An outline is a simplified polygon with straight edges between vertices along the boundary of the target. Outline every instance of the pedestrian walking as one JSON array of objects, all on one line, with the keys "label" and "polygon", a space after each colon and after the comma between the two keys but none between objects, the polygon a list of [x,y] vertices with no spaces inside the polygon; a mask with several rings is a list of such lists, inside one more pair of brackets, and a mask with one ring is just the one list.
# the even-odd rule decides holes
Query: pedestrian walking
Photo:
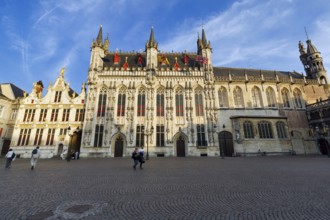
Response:
[{"label": "pedestrian walking", "polygon": [[31,157],[31,162],[30,160],[31,164],[31,169],[32,171],[35,167],[39,158],[40,158],[40,153],[39,146],[36,147],[36,148],[32,150]]},{"label": "pedestrian walking", "polygon": [[9,149],[9,150],[6,155],[6,157],[5,155],[6,159],[5,168],[10,168],[11,166],[12,161],[15,160],[16,155],[12,149]]},{"label": "pedestrian walking", "polygon": [[139,151],[139,157],[140,169],[143,169],[142,166],[143,163],[145,163],[144,153],[144,149],[142,148],[140,148]]},{"label": "pedestrian walking", "polygon": [[132,154],[132,158],[134,162],[133,168],[136,169],[137,164],[138,166],[139,160],[139,151],[138,147],[136,147]]},{"label": "pedestrian walking", "polygon": [[67,153],[67,149],[64,145],[64,147],[62,151],[61,156],[62,160],[66,160],[65,159]]}]

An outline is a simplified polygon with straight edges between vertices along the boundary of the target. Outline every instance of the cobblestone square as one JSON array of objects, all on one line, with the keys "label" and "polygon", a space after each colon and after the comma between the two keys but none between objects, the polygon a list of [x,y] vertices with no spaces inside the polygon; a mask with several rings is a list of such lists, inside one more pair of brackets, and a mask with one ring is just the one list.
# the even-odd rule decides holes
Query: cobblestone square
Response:
[{"label": "cobblestone square", "polygon": [[330,159],[322,156],[293,156],[275,157],[267,156],[263,157],[220,158],[202,157],[168,158],[152,158],[144,164],[144,169],[132,170],[133,161],[129,158],[87,159],[74,160],[70,162],[54,159],[40,160],[35,170],[30,170],[29,159],[16,159],[9,170],[4,168],[5,160],[0,158],[3,167],[0,171],[1,180],[0,209],[0,219],[111,219],[270,219],[305,219],[330,220]]}]

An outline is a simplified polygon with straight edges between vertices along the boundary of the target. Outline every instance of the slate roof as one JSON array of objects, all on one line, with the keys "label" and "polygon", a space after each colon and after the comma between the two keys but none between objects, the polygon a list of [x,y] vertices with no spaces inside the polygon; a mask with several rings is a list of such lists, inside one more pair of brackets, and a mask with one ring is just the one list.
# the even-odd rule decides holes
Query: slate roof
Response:
[{"label": "slate roof", "polygon": [[[299,79],[303,79],[303,74],[295,72],[284,71],[264,70],[239,68],[223,67],[213,67],[213,71],[216,77],[227,76],[229,72],[232,76],[239,76],[244,77],[246,73],[248,76],[255,77],[261,77],[261,73],[265,77],[275,77],[276,75],[280,78],[287,78],[291,75],[292,78]],[[136,67],[146,67],[146,53],[130,52],[117,52],[118,56],[119,56],[119,60],[118,64],[114,64],[114,57],[116,52],[111,52],[106,55],[103,63],[104,67],[123,67],[126,61],[127,56],[127,61],[129,68]],[[159,57],[164,54],[170,64],[164,65],[164,67],[173,67],[176,62],[177,57],[177,62],[180,68],[187,67],[200,67],[203,65],[199,62],[195,61],[197,54],[195,53],[171,53],[158,53]],[[184,64],[184,58],[185,54],[187,54],[189,58],[188,66]],[[140,54],[143,60],[143,64],[141,65],[138,64],[138,58]],[[162,67],[160,64],[159,67]]]},{"label": "slate roof", "polygon": [[280,77],[289,77],[291,74],[292,78],[300,79],[303,79],[304,76],[301,73],[284,71],[261,70],[253,69],[235,68],[225,67],[213,67],[213,70],[215,77],[228,76],[229,72],[232,76],[242,76],[242,78],[246,74],[249,76],[257,77],[261,77],[261,73],[264,77],[275,77],[276,74]]},{"label": "slate roof", "polygon": [[4,84],[0,84],[0,93],[3,94],[3,93],[1,85],[9,85],[14,95],[15,99],[20,97],[24,97],[24,90],[21,89],[14,85],[15,84],[9,83],[2,83]]}]

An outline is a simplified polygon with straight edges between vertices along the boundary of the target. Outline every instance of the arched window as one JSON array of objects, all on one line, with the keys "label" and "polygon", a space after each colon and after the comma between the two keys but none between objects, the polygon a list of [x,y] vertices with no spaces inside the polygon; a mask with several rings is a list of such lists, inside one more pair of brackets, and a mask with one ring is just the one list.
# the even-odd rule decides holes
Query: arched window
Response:
[{"label": "arched window", "polygon": [[267,101],[268,103],[268,107],[273,108],[271,107],[276,107],[277,102],[276,101],[275,93],[273,88],[269,87],[266,90]]},{"label": "arched window", "polygon": [[284,122],[277,122],[276,125],[277,132],[279,140],[280,139],[284,139],[288,137],[287,134],[285,127],[285,126]]},{"label": "arched window", "polygon": [[99,95],[98,106],[97,117],[103,117],[105,116],[106,102],[107,96],[106,92],[106,88],[102,88]]},{"label": "arched window", "polygon": [[283,103],[283,107],[286,108],[290,108],[290,97],[288,89],[284,88],[284,90],[283,88],[281,92]]},{"label": "arched window", "polygon": [[139,91],[137,103],[137,116],[145,116],[145,92],[144,88],[141,88]]},{"label": "arched window", "polygon": [[164,90],[162,89],[158,89],[157,92],[156,105],[157,103],[156,114],[158,116],[164,116],[164,112],[165,106],[164,108],[165,103],[164,98]]},{"label": "arched window", "polygon": [[259,137],[262,139],[269,139],[273,138],[273,133],[271,123],[266,121],[263,121],[258,123],[258,127]]},{"label": "arched window", "polygon": [[234,90],[233,93],[234,99],[234,103],[236,108],[243,108],[244,106],[244,100],[242,90],[241,88],[237,86]]},{"label": "arched window", "polygon": [[175,97],[176,107],[176,116],[184,116],[184,109],[183,98],[183,94],[182,90],[177,90],[176,93]]},{"label": "arched window", "polygon": [[297,89],[294,89],[293,93],[294,99],[294,103],[296,107],[297,108],[301,108],[303,107],[302,102],[302,95],[299,89],[295,88]]},{"label": "arched window", "polygon": [[261,92],[259,88],[255,86],[256,87],[253,87],[251,91],[252,95],[252,107],[259,108],[263,106],[262,98],[261,96]]},{"label": "arched window", "polygon": [[244,133],[244,137],[247,139],[253,139],[254,137],[254,131],[252,122],[248,121],[245,121],[243,124]]},{"label": "arched window", "polygon": [[195,102],[196,116],[203,116],[203,100],[202,89],[196,89],[195,92]]},{"label": "arched window", "polygon": [[227,108],[229,107],[228,98],[228,93],[226,88],[225,87],[221,87],[218,92],[219,100],[219,107],[222,108]]},{"label": "arched window", "polygon": [[126,98],[126,93],[125,89],[121,89],[119,92],[118,97],[117,112],[117,116],[121,117],[124,116],[125,116]]}]

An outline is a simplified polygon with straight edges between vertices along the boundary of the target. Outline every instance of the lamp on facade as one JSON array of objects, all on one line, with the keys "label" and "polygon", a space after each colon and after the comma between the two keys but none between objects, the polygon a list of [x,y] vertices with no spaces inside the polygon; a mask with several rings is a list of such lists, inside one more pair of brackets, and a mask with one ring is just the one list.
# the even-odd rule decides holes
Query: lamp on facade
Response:
[{"label": "lamp on facade", "polygon": [[154,129],[153,125],[150,130],[148,128],[145,132],[144,135],[146,135],[147,139],[147,147],[146,160],[149,160],[149,146],[148,148],[149,144],[149,136],[151,136],[154,130]]}]

